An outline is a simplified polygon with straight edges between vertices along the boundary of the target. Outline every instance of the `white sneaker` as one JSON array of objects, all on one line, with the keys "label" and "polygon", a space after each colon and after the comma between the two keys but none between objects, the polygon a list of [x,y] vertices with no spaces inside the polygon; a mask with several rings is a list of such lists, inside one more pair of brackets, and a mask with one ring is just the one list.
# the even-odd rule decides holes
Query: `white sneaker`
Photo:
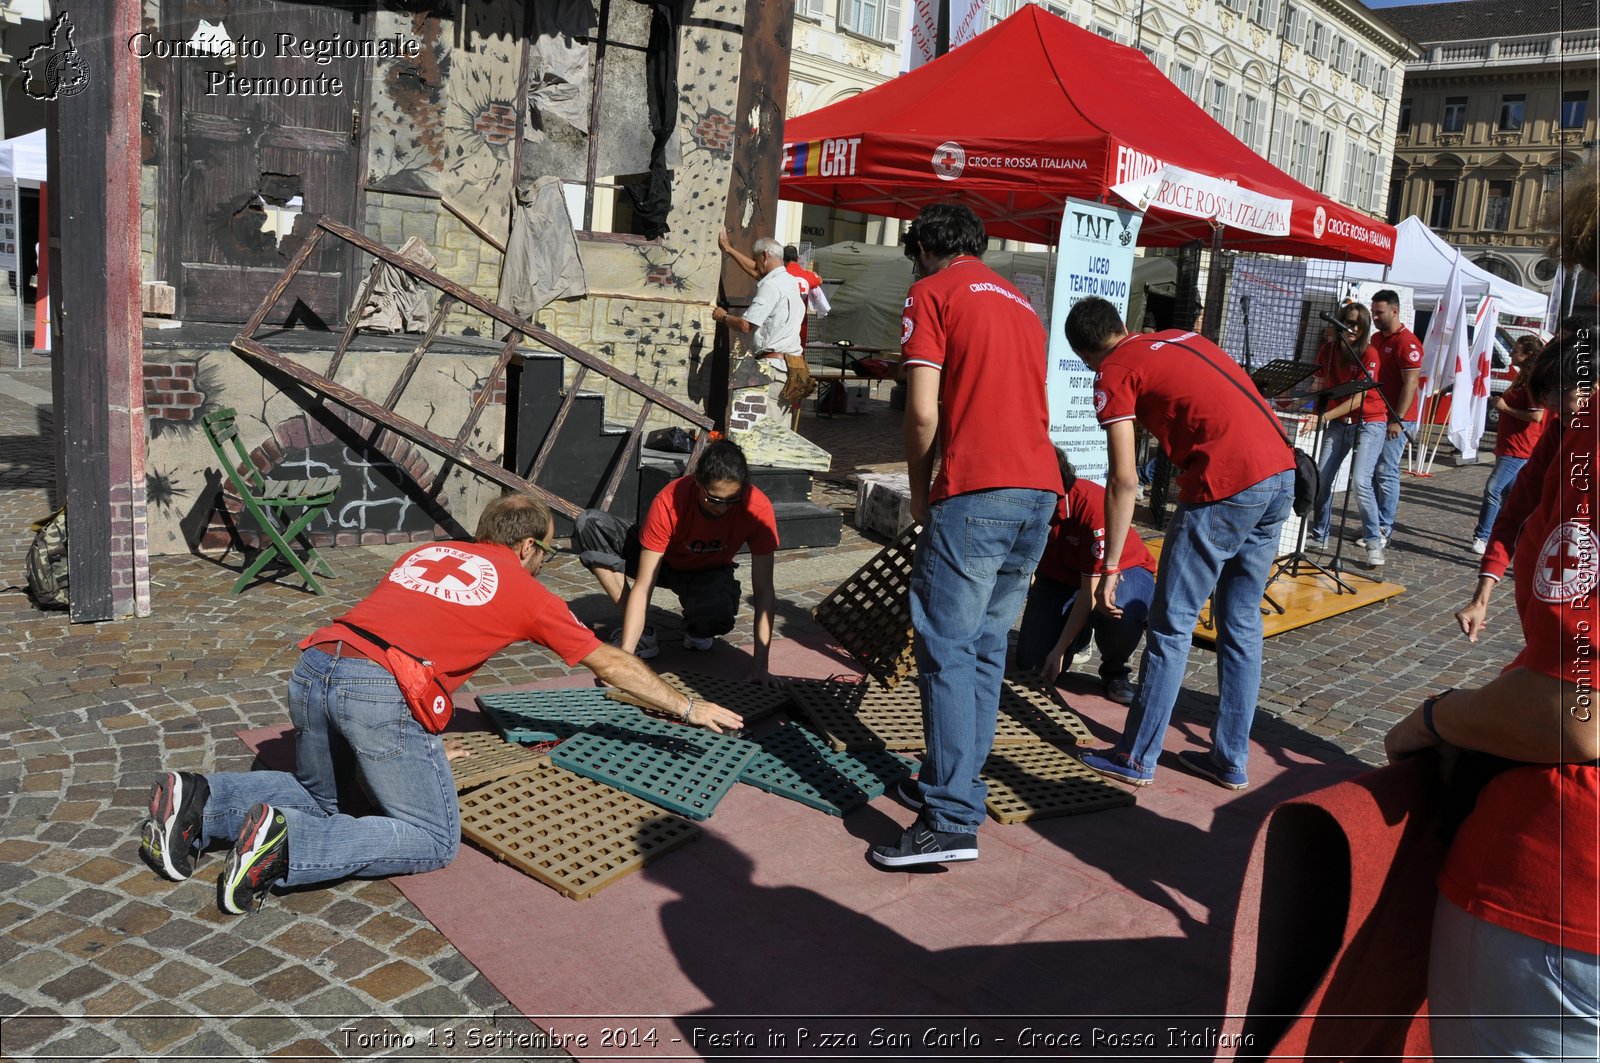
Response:
[{"label": "white sneaker", "polygon": [[1378,568],[1384,566],[1385,562],[1385,548],[1381,545],[1372,545],[1366,547],[1366,567],[1371,568]]},{"label": "white sneaker", "polygon": [[1480,539],[1474,539],[1471,546],[1472,552],[1476,555],[1485,555],[1488,544],[1486,540]]},{"label": "white sneaker", "polygon": [[[650,659],[659,655],[660,651],[658,641],[653,628],[647,627],[641,636],[635,648],[634,655],[641,659]],[[614,646],[619,645],[622,637],[622,632],[619,627],[609,638],[609,643]]]},{"label": "white sneaker", "polygon": [[[1381,541],[1381,547],[1387,547],[1390,543],[1392,539],[1392,533],[1384,533],[1380,535]],[[1365,537],[1355,539],[1355,543],[1358,547],[1367,548],[1369,544]]]},{"label": "white sneaker", "polygon": [[714,644],[714,638],[708,637],[702,638],[685,633],[683,637],[683,644],[685,649],[698,652],[710,651]]},{"label": "white sneaker", "polygon": [[1081,669],[1090,662],[1093,654],[1093,648],[1092,645],[1074,656],[1071,660],[1070,669],[1075,670]]}]

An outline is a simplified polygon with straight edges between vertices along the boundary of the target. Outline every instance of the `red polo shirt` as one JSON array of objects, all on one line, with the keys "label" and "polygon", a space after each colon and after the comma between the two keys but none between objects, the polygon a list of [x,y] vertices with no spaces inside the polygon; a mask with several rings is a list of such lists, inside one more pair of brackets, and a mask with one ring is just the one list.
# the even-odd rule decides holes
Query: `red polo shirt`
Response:
[{"label": "red polo shirt", "polygon": [[[1398,404],[1407,373],[1420,373],[1423,359],[1422,345],[1410,330],[1403,326],[1390,336],[1376,331],[1372,341],[1378,349],[1380,368],[1377,377],[1383,395],[1406,422],[1416,421],[1419,415],[1420,389],[1415,393],[1408,409],[1400,412]],[[1387,410],[1382,419],[1387,419]]]}]

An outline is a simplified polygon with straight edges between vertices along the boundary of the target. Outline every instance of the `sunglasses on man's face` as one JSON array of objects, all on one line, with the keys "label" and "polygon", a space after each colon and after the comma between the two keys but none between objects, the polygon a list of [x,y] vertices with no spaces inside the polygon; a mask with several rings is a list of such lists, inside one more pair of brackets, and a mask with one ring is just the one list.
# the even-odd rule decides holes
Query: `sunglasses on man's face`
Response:
[{"label": "sunglasses on man's face", "polygon": [[728,506],[738,502],[742,494],[742,489],[730,496],[723,497],[713,495],[702,490],[702,497],[705,504],[712,506]]},{"label": "sunglasses on man's face", "polygon": [[544,552],[547,557],[552,557],[557,556],[560,552],[559,548],[552,543],[541,539],[537,537],[529,537],[529,539],[537,547]]}]

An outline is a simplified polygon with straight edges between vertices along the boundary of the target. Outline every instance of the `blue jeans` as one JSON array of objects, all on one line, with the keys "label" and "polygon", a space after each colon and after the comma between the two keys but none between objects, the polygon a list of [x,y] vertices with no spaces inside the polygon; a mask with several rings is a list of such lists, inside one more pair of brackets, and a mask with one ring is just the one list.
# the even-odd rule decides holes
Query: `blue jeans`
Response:
[{"label": "blue jeans", "polygon": [[1280,472],[1225,499],[1201,504],[1179,503],[1167,527],[1148,623],[1139,695],[1130,710],[1127,729],[1118,747],[1141,772],[1153,773],[1183,680],[1195,624],[1208,595],[1213,600],[1220,698],[1211,754],[1220,768],[1245,773],[1249,738],[1261,680],[1263,628],[1260,610],[1265,586],[1276,553],[1282,526],[1292,507],[1294,472]]},{"label": "blue jeans", "polygon": [[1354,488],[1361,519],[1363,536],[1371,538],[1379,533],[1380,515],[1373,484],[1373,474],[1382,450],[1384,426],[1382,422],[1366,424],[1334,423],[1325,428],[1319,457],[1320,473],[1319,493],[1316,500],[1314,521],[1309,533],[1311,538],[1325,540],[1330,535],[1332,519],[1332,495],[1339,468],[1348,453],[1355,448],[1347,490]]},{"label": "blue jeans", "polygon": [[1441,896],[1436,900],[1429,965],[1430,1032],[1435,1059],[1594,1059],[1600,1046],[1600,956],[1556,946],[1476,918]]},{"label": "blue jeans", "polygon": [[1383,431],[1383,445],[1377,468],[1374,474],[1374,488],[1376,492],[1382,533],[1387,536],[1392,533],[1397,512],[1400,489],[1400,463],[1407,436],[1415,437],[1419,422],[1411,421],[1403,424],[1401,433],[1392,438],[1387,437],[1387,425],[1379,424]]},{"label": "blue jeans", "polygon": [[1505,493],[1509,489],[1526,463],[1526,458],[1498,456],[1487,482],[1479,518],[1473,536],[1475,540],[1488,541]]},{"label": "blue jeans", "polygon": [[986,788],[978,776],[993,745],[1009,632],[1022,606],[1028,580],[1042,554],[1058,495],[1041,490],[1008,488],[959,494],[933,504],[916,546],[909,594],[927,753],[919,775],[926,824],[939,831],[973,833],[984,819]]},{"label": "blue jeans", "polygon": [[[1113,618],[1097,610],[1091,610],[1088,621],[1067,651],[1067,659],[1085,650],[1092,636],[1101,656],[1100,676],[1106,683],[1132,675],[1129,662],[1143,635],[1154,587],[1154,576],[1147,569],[1131,568],[1121,573],[1117,588],[1117,603],[1123,610],[1122,618]],[[1015,658],[1016,666],[1023,670],[1038,670],[1055,644],[1081,590],[1081,584],[1068,585],[1046,577],[1036,577],[1028,594],[1023,613]]]},{"label": "blue jeans", "polygon": [[[295,772],[261,771],[209,775],[210,793],[203,820],[203,847],[215,842],[233,844],[251,805],[262,801],[283,812],[287,827],[290,886],[355,876],[376,877],[433,870],[449,864],[458,850],[460,833],[457,795],[440,739],[424,731],[411,714],[388,670],[363,658],[332,656],[314,647],[303,652],[289,683],[289,713],[295,729],[297,759]],[[379,814],[354,817],[340,811],[339,784],[351,785],[350,765],[355,765]]]}]

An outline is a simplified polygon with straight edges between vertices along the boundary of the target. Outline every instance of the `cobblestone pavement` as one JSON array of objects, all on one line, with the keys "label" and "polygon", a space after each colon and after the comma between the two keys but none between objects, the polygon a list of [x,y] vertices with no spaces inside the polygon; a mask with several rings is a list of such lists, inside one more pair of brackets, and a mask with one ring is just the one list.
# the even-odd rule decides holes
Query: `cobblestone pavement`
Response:
[{"label": "cobblestone pavement", "polygon": [[[135,832],[149,786],[159,769],[246,770],[252,761],[234,731],[284,723],[283,693],[298,639],[373,587],[399,547],[340,549],[330,557],[338,573],[324,599],[272,582],[231,597],[234,570],[195,555],[152,559],[152,616],[86,626],[33,609],[21,585],[31,525],[53,506],[48,360],[29,355],[25,369],[0,368],[0,597],[6,665],[0,679],[0,816],[0,1038],[6,1058],[191,1058],[462,1057],[459,1050],[430,1049],[426,1030],[491,1033],[506,1039],[535,1030],[388,881],[356,881],[274,897],[262,913],[242,920],[219,915],[210,884],[220,860],[208,856],[195,880],[178,885],[155,878],[137,858]],[[1473,567],[1464,547],[1487,471],[1483,466],[1441,470],[1430,480],[1407,480],[1387,576],[1411,588],[1399,599],[1269,640],[1259,735],[1266,742],[1326,750],[1330,742],[1369,764],[1381,761],[1381,738],[1390,723],[1434,688],[1483,682],[1515,653],[1516,628],[1508,592],[1491,611],[1492,636],[1475,647],[1452,633],[1451,612],[1469,592]],[[851,511],[850,471],[895,469],[900,417],[879,401],[864,415],[805,420],[803,430],[836,455],[835,472],[817,484],[816,498]],[[848,527],[840,548],[781,554],[779,633],[815,630],[809,609],[877,548]],[[565,674],[566,668],[544,651],[524,649],[496,657],[471,684],[480,688]],[[605,620],[604,598],[570,555],[545,568],[547,582],[586,619]],[[1180,711],[1203,719],[1214,704],[1215,672],[1211,654],[1198,649]],[[749,624],[742,621],[734,638],[749,640]]]}]

